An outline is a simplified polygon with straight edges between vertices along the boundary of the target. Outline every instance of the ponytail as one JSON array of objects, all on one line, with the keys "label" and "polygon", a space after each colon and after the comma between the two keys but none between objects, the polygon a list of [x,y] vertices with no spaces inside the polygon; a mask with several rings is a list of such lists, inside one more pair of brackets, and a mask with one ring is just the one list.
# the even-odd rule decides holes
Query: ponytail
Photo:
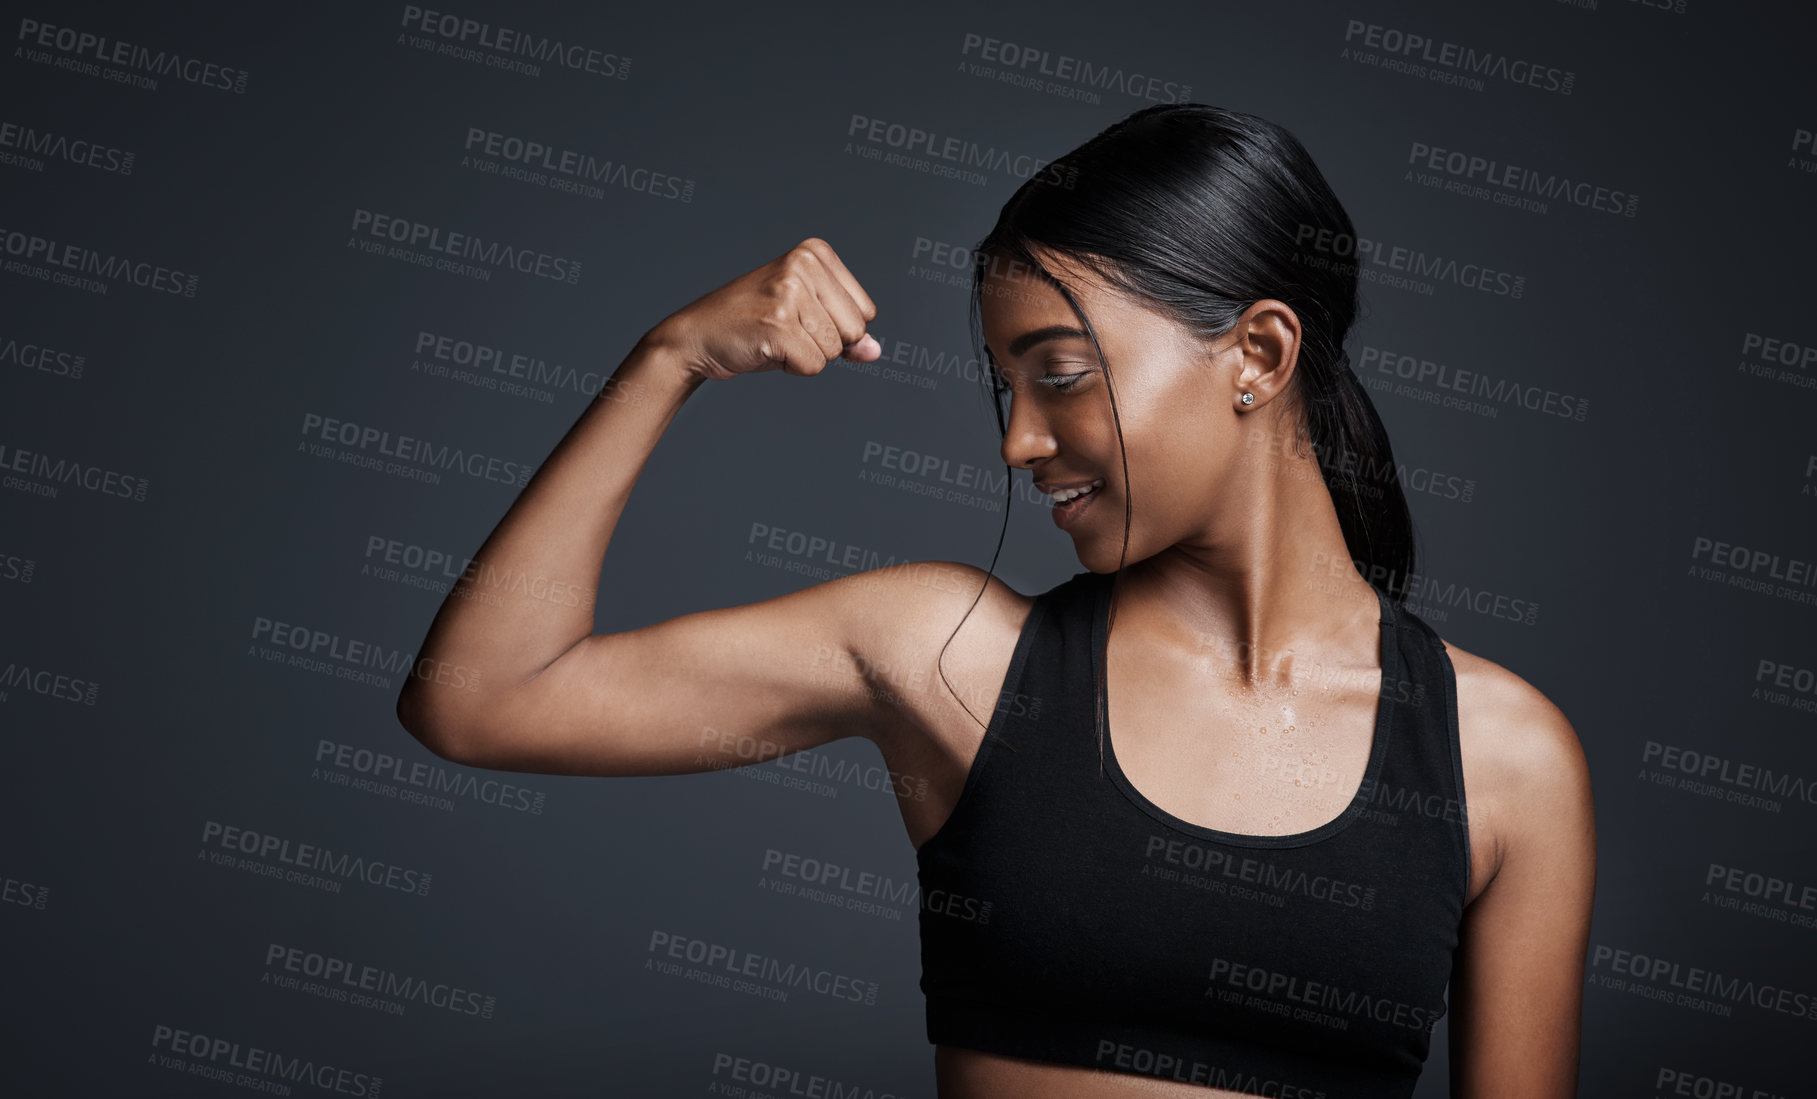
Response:
[{"label": "ponytail", "polygon": [[[1152,304],[1204,340],[1231,330],[1248,306],[1267,298],[1289,305],[1300,321],[1302,343],[1285,399],[1299,411],[1295,432],[1311,447],[1332,500],[1351,562],[1366,581],[1399,603],[1407,600],[1416,564],[1415,532],[1384,424],[1343,347],[1359,311],[1358,264],[1318,253],[1312,243],[1357,239],[1350,217],[1306,149],[1286,128],[1258,116],[1200,103],[1172,103],[1139,108],[1028,179],[1005,203],[992,230],[975,246],[971,303],[973,337],[986,395],[1001,431],[1007,430],[997,375],[980,335],[985,276],[995,260],[1017,261],[1059,290],[1080,320],[1110,373],[1095,331],[1072,295],[1034,256],[1036,247],[1081,261],[1110,283]],[[1127,555],[1129,493],[1125,493],[1124,549]],[[1122,438],[1113,385],[1110,411]]]},{"label": "ponytail", "polygon": [[1310,441],[1332,500],[1352,562],[1365,579],[1398,602],[1406,601],[1416,564],[1413,524],[1386,429],[1360,378],[1352,370],[1348,351],[1340,351],[1337,361],[1324,372],[1329,374],[1327,399],[1309,401],[1306,423]]}]

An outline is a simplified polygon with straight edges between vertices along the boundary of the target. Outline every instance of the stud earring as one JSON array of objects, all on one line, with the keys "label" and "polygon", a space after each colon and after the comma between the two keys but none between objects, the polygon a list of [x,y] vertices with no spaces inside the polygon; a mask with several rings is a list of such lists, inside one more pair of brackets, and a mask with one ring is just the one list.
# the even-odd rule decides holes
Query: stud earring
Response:
[{"label": "stud earring", "polygon": [[1254,404],[1254,397],[1252,393],[1245,392],[1241,396],[1241,403],[1246,406]]}]

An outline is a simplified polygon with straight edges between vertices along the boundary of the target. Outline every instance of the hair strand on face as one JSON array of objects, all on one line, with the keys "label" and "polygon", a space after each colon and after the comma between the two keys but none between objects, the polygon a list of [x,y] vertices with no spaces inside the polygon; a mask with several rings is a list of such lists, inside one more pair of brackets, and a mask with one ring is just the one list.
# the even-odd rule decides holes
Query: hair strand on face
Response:
[{"label": "hair strand on face", "polygon": [[[1299,357],[1283,398],[1293,419],[1296,443],[1309,444],[1332,500],[1349,555],[1365,579],[1396,601],[1405,601],[1417,561],[1416,534],[1384,424],[1342,349],[1360,308],[1355,260],[1317,253],[1313,242],[1355,240],[1353,222],[1305,148],[1286,128],[1257,116],[1201,103],[1172,103],[1139,108],[1032,176],[1006,201],[992,230],[974,247],[970,311],[976,362],[1002,437],[1008,429],[995,363],[982,341],[982,314],[987,274],[995,263],[1014,264],[1060,293],[1090,337],[1102,363],[1120,450],[1124,446],[1110,365],[1094,328],[1070,289],[1036,258],[1036,248],[1084,267],[1120,290],[1144,299],[1204,339],[1228,333],[1249,306],[1267,298],[1292,308],[1302,325]],[[1126,565],[1132,507],[1126,451],[1123,458],[1124,538],[1117,571]],[[984,584],[988,584],[1004,541],[1002,532]],[[1102,693],[1105,671],[1101,657],[1094,676]],[[1011,500],[1006,486],[1005,529]]]}]

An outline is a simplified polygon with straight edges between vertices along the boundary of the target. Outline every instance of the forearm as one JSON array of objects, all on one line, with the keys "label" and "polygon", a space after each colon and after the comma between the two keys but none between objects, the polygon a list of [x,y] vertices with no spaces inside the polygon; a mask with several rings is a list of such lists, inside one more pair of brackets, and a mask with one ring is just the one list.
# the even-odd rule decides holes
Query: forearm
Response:
[{"label": "forearm", "polygon": [[640,340],[542,465],[477,552],[439,609],[418,654],[416,668],[399,698],[398,714],[412,732],[425,740],[446,734],[446,726],[474,718],[593,633],[597,582],[614,531],[640,473],[661,436],[701,379],[685,371],[677,355],[652,332]]}]

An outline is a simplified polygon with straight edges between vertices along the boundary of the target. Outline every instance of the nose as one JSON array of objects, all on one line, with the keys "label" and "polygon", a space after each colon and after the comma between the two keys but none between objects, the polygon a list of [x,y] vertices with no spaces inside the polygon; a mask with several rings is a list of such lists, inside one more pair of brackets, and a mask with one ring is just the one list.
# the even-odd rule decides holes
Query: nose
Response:
[{"label": "nose", "polygon": [[1057,448],[1056,441],[1044,419],[1038,413],[1033,400],[1016,400],[1012,397],[1006,422],[1006,428],[1001,448],[1001,456],[1006,465],[1012,468],[1030,469],[1035,462],[1053,455]]}]

